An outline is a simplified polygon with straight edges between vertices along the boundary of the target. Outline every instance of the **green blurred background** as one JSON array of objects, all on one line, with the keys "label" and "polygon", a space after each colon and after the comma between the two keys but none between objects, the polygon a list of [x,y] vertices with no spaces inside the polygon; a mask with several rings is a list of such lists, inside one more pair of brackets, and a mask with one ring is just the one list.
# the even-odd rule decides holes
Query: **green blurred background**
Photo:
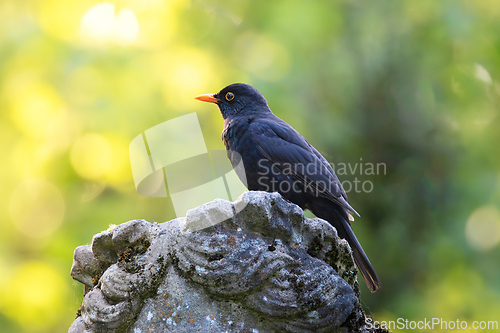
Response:
[{"label": "green blurred background", "polygon": [[208,149],[225,149],[221,141],[222,120],[215,106],[193,100],[197,94],[215,92],[234,81],[250,83],[264,94],[275,113],[296,128],[333,163],[385,163],[388,172],[377,175],[340,175],[341,180],[372,181],[371,193],[349,191],[350,201],[361,215],[353,226],[383,283],[383,289],[372,295],[361,282],[365,309],[379,320],[442,318],[446,320],[500,320],[500,149],[499,84],[500,70],[500,0],[308,1],[137,0],[104,2],[76,0],[0,0],[0,185],[0,332],[66,332],[82,300],[83,287],[69,276],[74,247],[90,243],[92,236],[111,225],[138,218],[161,222],[175,218],[170,199],[141,197],[135,190],[128,155],[128,143],[143,131],[166,120],[192,112],[198,113]]}]

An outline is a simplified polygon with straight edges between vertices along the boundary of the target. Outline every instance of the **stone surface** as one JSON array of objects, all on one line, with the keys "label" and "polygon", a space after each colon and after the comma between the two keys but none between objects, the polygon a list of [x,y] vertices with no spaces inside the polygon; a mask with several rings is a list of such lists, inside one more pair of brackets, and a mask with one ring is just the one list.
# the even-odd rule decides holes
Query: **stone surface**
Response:
[{"label": "stone surface", "polygon": [[71,276],[87,286],[79,315],[68,332],[148,332],[368,332],[364,326],[365,316],[360,306],[356,271],[347,241],[338,239],[336,229],[321,219],[306,219],[299,207],[284,200],[278,193],[252,192],[245,193],[233,203],[219,199],[189,211],[186,217],[159,224],[140,220],[130,221],[94,236],[92,245],[76,248]]},{"label": "stone surface", "polygon": [[226,200],[220,199],[216,199],[199,207],[187,211],[186,218],[186,230],[192,232],[204,229],[208,227],[212,226],[221,222],[232,218],[235,214],[234,209],[232,203]]}]

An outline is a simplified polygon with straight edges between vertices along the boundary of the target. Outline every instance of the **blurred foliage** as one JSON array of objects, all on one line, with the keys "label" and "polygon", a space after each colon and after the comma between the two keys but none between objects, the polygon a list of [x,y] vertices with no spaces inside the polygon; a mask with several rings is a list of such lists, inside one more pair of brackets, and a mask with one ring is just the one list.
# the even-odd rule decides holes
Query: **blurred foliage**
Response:
[{"label": "blurred foliage", "polygon": [[500,118],[498,112],[500,87],[500,2],[495,0],[319,1],[126,0],[103,3],[81,0],[1,0],[0,7],[0,151],[3,157],[0,166],[0,332],[65,332],[70,325],[81,302],[83,287],[69,278],[73,248],[90,242],[93,234],[136,217],[161,222],[175,218],[170,199],[142,197],[135,192],[128,157],[128,145],[135,136],[158,123],[191,112],[197,112],[209,149],[224,149],[220,137],[223,122],[216,108],[193,99],[197,94],[213,92],[232,82],[247,82],[260,89],[275,113],[290,123],[333,163],[385,163],[388,172],[377,175],[355,174],[340,176],[342,180],[372,181],[372,193],[350,191],[350,202],[363,215],[354,222],[355,230],[385,286],[373,295],[362,285],[364,307],[379,320],[442,318],[446,320],[499,320],[500,306],[500,211]]}]

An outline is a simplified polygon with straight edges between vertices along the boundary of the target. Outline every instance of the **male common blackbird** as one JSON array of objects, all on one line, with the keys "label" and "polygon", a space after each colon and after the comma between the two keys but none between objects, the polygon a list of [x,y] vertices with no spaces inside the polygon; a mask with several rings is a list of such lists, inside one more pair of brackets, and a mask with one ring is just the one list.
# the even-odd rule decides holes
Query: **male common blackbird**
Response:
[{"label": "male common blackbird", "polygon": [[239,174],[240,179],[246,184],[249,190],[257,190],[271,192],[279,192],[283,197],[304,209],[308,209],[317,216],[326,220],[336,228],[340,237],[347,240],[353,252],[354,259],[369,289],[374,292],[381,287],[381,283],[356,237],[349,222],[352,217],[349,212],[359,215],[349,204],[347,196],[332,168],[325,158],[292,127],[272,113],[263,95],[249,84],[236,83],[223,88],[219,93],[196,96],[197,100],[216,103],[224,119],[223,139],[230,160],[235,170],[242,158],[245,175]]}]

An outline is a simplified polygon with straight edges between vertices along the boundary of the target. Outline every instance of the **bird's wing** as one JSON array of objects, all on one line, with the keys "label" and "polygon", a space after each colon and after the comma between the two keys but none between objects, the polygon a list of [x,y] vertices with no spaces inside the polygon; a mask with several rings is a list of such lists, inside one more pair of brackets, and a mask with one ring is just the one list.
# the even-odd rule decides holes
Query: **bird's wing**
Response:
[{"label": "bird's wing", "polygon": [[308,184],[308,188],[312,189],[319,196],[324,197],[338,204],[348,210],[359,216],[359,214],[349,205],[347,196],[341,184],[327,160],[294,129],[289,125],[277,117],[273,116],[268,118],[261,118],[249,124],[249,129],[256,148],[259,155],[268,160],[284,173],[304,184]]}]

